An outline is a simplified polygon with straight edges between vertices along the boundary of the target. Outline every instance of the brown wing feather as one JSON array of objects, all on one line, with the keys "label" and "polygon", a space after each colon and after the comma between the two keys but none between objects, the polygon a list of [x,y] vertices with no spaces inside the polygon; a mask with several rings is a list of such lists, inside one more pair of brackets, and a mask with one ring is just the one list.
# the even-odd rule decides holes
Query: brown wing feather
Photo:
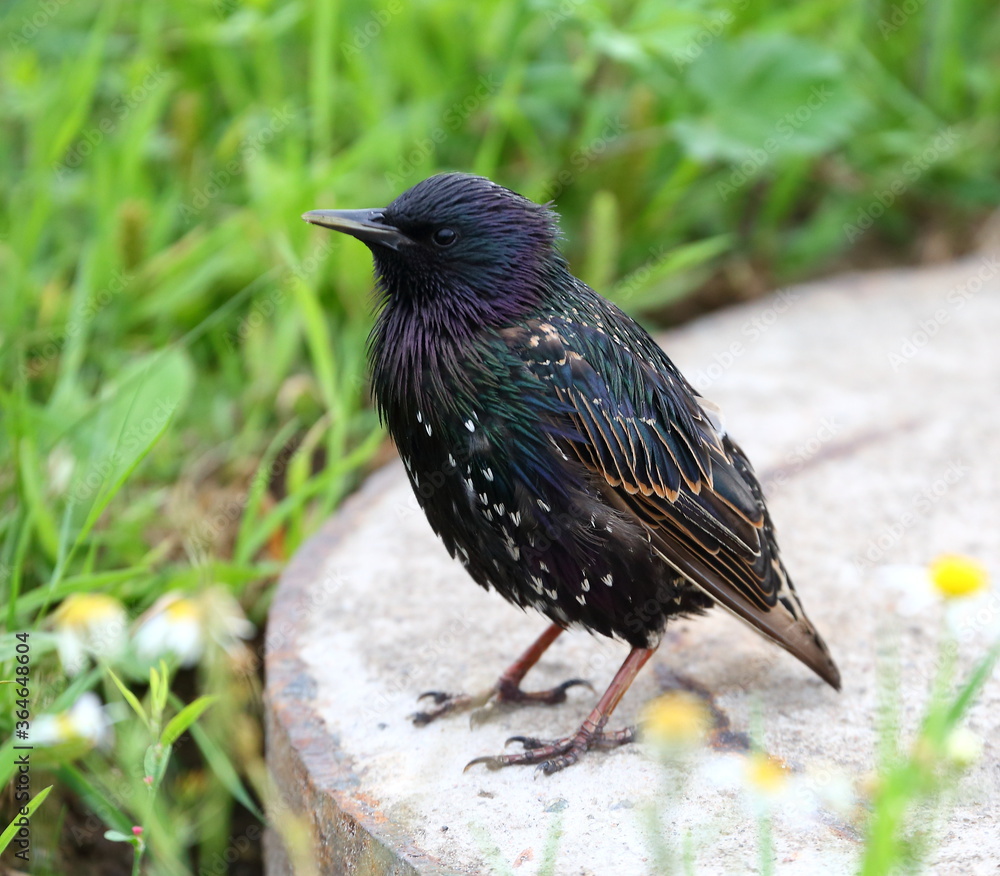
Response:
[{"label": "brown wing feather", "polygon": [[[793,654],[835,688],[840,688],[840,676],[826,646],[807,617],[781,561],[760,485],[742,451],[723,431],[715,407],[702,403],[662,352],[644,333],[621,345],[593,326],[565,325],[554,319],[508,331],[505,338],[534,374],[552,384],[581,440],[565,440],[565,448],[603,484],[610,502],[646,526],[653,545],[664,561],[729,611]],[[641,362],[632,352],[639,344],[650,360]],[[630,385],[604,376],[632,375]]]}]

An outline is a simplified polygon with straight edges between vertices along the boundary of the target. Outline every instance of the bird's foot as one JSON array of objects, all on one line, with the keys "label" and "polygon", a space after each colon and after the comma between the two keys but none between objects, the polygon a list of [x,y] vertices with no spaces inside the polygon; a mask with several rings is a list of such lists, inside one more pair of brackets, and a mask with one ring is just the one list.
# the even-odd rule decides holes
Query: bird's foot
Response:
[{"label": "bird's foot", "polygon": [[589,681],[577,678],[568,680],[550,689],[538,691],[524,691],[515,683],[502,678],[493,689],[493,694],[470,715],[471,726],[478,726],[495,716],[504,706],[530,704],[553,705],[561,704],[567,700],[566,691],[575,686],[585,686],[593,692],[593,688]]},{"label": "bird's foot", "polygon": [[592,749],[612,749],[633,742],[638,734],[634,726],[615,731],[605,731],[587,721],[575,735],[548,742],[533,737],[515,736],[508,739],[505,745],[515,742],[521,743],[524,751],[475,758],[466,765],[465,770],[477,764],[482,764],[492,771],[513,765],[536,765],[539,772],[550,775],[575,763],[586,752]]},{"label": "bird's foot", "polygon": [[593,690],[591,683],[582,679],[570,679],[548,690],[536,691],[523,691],[518,684],[502,678],[494,686],[479,694],[453,694],[437,691],[431,691],[421,694],[418,700],[433,699],[433,707],[414,713],[411,718],[416,726],[423,726],[448,713],[473,709],[470,721],[474,725],[484,722],[494,714],[499,706],[510,704],[532,704],[554,705],[567,701],[566,691],[573,686],[585,686]]},{"label": "bird's foot", "polygon": [[441,717],[452,712],[457,712],[483,705],[489,699],[490,691],[486,692],[485,696],[464,694],[465,693],[452,694],[439,691],[429,691],[421,694],[418,698],[418,702],[425,699],[431,699],[433,704],[430,708],[416,712],[409,717],[416,726],[424,726]]}]

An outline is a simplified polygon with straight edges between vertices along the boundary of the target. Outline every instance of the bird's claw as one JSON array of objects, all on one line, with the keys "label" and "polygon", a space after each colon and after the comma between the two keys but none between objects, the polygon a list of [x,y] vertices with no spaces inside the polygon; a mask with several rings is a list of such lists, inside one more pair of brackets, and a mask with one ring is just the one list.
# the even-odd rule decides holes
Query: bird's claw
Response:
[{"label": "bird's claw", "polygon": [[474,698],[466,694],[451,694],[439,691],[429,691],[423,693],[418,697],[418,701],[428,698],[433,700],[434,706],[426,710],[418,711],[409,716],[413,723],[417,726],[425,726],[445,714],[467,708],[474,704]]},{"label": "bird's claw", "polygon": [[418,702],[426,698],[432,698],[436,704],[440,704],[450,699],[456,695],[441,691],[425,691],[417,697]]},{"label": "bird's claw", "polygon": [[508,739],[505,746],[513,742],[519,742],[524,746],[524,751],[475,758],[466,765],[463,772],[480,763],[492,772],[512,765],[535,765],[538,772],[549,775],[562,769],[576,762],[581,754],[589,748],[588,742],[573,737],[547,742],[531,737],[514,736]]},{"label": "bird's claw", "polygon": [[575,686],[584,686],[595,692],[590,682],[584,679],[575,678],[565,681],[550,689],[538,691],[524,691],[516,684],[501,680],[496,686],[494,700],[499,703],[537,703],[547,705],[553,705],[565,702],[567,698],[566,691]]},{"label": "bird's claw", "polygon": [[475,758],[466,765],[463,772],[476,765],[482,764],[492,771],[513,765],[536,765],[537,772],[550,775],[576,763],[583,754],[592,749],[612,749],[631,742],[636,738],[636,728],[630,727],[617,731],[589,730],[585,727],[572,736],[548,742],[529,736],[512,736],[506,740],[505,747],[515,741],[523,746],[523,751]]},{"label": "bird's claw", "polygon": [[426,710],[419,711],[409,716],[416,726],[425,726],[443,715],[472,708],[469,726],[476,727],[498,714],[499,706],[510,704],[530,704],[555,705],[567,701],[566,691],[575,686],[584,686],[594,692],[593,686],[585,679],[573,678],[547,690],[537,691],[524,691],[516,684],[502,680],[486,691],[477,695],[455,694],[439,691],[428,691],[419,695],[418,701],[429,698],[433,700],[434,706]]}]

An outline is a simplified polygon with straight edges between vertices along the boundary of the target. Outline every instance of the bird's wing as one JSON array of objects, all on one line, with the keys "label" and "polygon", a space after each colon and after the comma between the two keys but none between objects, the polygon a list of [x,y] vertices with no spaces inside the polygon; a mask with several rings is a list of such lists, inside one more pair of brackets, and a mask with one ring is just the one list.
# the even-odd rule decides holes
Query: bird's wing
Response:
[{"label": "bird's wing", "polygon": [[[601,325],[555,317],[533,320],[500,333],[506,343],[535,377],[547,384],[563,403],[579,440],[555,439],[603,483],[608,500],[643,524],[661,558],[716,601],[793,654],[839,690],[839,674],[826,647],[805,614],[781,562],[760,486],[739,447],[726,436],[717,408],[696,395],[662,351],[641,329],[621,314],[614,330]],[[566,436],[566,423],[556,424],[559,435]]]}]

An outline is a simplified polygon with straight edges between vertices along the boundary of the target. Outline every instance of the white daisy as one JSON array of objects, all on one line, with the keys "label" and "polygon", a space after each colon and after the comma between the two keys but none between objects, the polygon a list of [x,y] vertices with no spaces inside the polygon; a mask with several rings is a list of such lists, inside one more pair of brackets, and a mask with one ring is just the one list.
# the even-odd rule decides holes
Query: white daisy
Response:
[{"label": "white daisy", "polygon": [[962,639],[978,633],[991,639],[1000,633],[1000,601],[995,594],[990,593],[988,572],[980,563],[970,557],[945,553],[926,566],[913,564],[890,564],[877,569],[875,573],[875,584],[899,595],[895,606],[901,615],[911,617],[938,610],[944,602],[945,620],[953,634],[959,634]]},{"label": "white daisy", "polygon": [[169,656],[175,657],[183,667],[192,667],[201,660],[209,643],[214,643],[231,654],[242,639],[251,638],[255,629],[231,594],[221,588],[214,587],[195,595],[185,595],[179,592],[166,593],[137,621],[133,635],[133,643],[136,654],[140,659],[152,663]]},{"label": "white daisy", "polygon": [[52,618],[60,661],[67,675],[76,675],[86,667],[89,657],[98,660],[113,660],[123,652],[126,644],[127,615],[123,606],[117,599],[100,593],[82,593],[68,596],[53,613]]},{"label": "white daisy", "polygon": [[107,747],[113,742],[113,732],[105,708],[96,694],[89,691],[81,695],[69,710],[55,715],[41,715],[34,719],[29,730],[29,742],[35,745],[49,747],[70,743],[84,741],[91,747]]},{"label": "white daisy", "polygon": [[160,597],[149,610],[137,620],[132,639],[137,657],[152,664],[162,658],[175,657],[182,667],[191,667],[199,661],[204,651],[205,641],[202,608],[195,599],[175,591]]}]

